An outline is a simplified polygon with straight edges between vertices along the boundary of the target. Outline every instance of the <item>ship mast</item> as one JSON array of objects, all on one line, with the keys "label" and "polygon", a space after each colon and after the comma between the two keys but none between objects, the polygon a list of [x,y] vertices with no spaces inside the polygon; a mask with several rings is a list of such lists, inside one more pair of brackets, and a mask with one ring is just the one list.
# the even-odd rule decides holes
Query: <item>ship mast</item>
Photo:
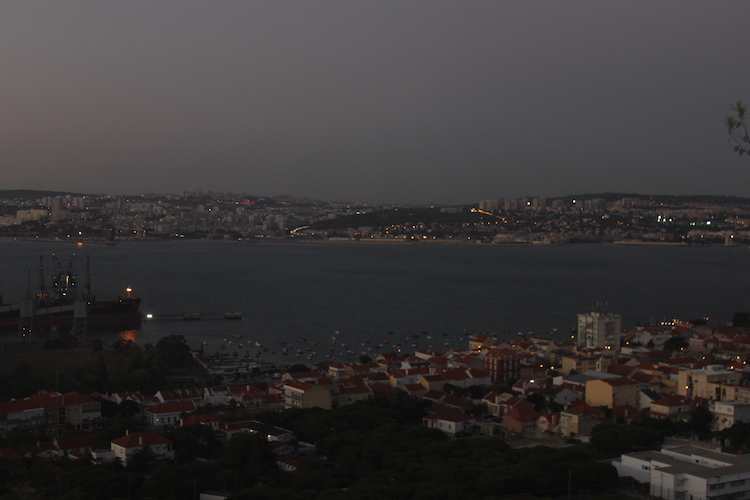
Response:
[{"label": "ship mast", "polygon": [[48,295],[43,265],[43,259],[41,255],[39,257],[39,291],[37,297],[37,303],[40,305],[45,304],[47,301]]},{"label": "ship mast", "polygon": [[23,341],[26,340],[30,340],[34,329],[34,304],[33,295],[31,291],[31,272],[29,269],[27,276],[27,287],[25,297],[20,306],[19,317],[19,339]]}]

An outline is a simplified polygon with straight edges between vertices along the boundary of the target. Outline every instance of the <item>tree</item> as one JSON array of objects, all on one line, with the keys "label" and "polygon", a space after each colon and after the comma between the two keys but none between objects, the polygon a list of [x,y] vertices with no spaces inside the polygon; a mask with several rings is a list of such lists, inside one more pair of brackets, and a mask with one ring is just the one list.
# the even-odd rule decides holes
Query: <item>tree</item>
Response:
[{"label": "tree", "polygon": [[153,470],[156,465],[156,455],[150,446],[145,446],[135,451],[128,461],[128,469],[141,474],[146,474]]},{"label": "tree", "polygon": [[673,351],[681,350],[683,348],[688,347],[688,341],[683,337],[679,335],[674,335],[665,341],[664,345],[664,349],[668,350]]},{"label": "tree", "polygon": [[705,439],[710,432],[710,426],[713,419],[712,413],[706,407],[698,406],[691,414],[689,423],[692,432],[697,435],[699,439]]},{"label": "tree", "polygon": [[732,106],[733,114],[726,116],[726,123],[730,144],[733,145],[734,151],[741,156],[744,154],[750,154],[750,136],[748,132],[746,120],[746,107],[740,100]]}]

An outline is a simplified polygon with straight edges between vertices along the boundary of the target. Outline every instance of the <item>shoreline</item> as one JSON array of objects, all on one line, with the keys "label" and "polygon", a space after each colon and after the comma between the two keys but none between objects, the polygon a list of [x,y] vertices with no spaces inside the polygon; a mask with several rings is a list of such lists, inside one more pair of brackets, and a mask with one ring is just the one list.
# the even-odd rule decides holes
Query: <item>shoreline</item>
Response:
[{"label": "shoreline", "polygon": [[536,241],[490,242],[477,240],[451,239],[417,239],[395,238],[391,239],[381,238],[349,239],[282,238],[273,237],[265,238],[240,239],[176,238],[144,238],[112,241],[106,240],[88,240],[27,237],[6,237],[0,237],[0,240],[47,243],[63,243],[77,245],[91,244],[113,246],[130,243],[150,243],[182,241],[220,243],[274,243],[297,244],[390,245],[425,245],[466,246],[557,246],[580,245],[613,245],[636,246],[703,247],[743,247],[743,244],[728,245],[721,243],[712,244],[708,243],[692,244],[681,242],[667,242],[632,240],[565,242]]}]

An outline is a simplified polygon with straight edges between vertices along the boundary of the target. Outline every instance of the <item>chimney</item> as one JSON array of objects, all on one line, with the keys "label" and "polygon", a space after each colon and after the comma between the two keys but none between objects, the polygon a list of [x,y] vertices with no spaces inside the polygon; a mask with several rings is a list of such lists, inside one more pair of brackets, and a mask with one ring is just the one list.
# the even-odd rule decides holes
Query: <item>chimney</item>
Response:
[{"label": "chimney", "polygon": [[139,436],[139,446],[143,446],[143,437],[141,436]]}]

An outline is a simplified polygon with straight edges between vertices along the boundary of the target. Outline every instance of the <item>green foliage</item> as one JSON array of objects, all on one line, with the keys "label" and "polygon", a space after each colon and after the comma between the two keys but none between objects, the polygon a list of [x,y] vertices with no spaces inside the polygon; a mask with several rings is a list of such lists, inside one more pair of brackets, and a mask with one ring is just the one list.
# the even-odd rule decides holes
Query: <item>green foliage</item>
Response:
[{"label": "green foliage", "polygon": [[678,351],[684,348],[688,347],[688,342],[683,336],[679,335],[674,335],[668,339],[664,344],[664,349],[672,351]]},{"label": "green foliage", "polygon": [[689,419],[690,430],[700,439],[707,439],[710,433],[710,427],[713,420],[713,416],[707,408],[700,406],[691,412],[690,421]]},{"label": "green foliage", "polygon": [[209,426],[197,424],[193,424],[174,428],[168,432],[167,437],[172,440],[176,456],[175,457],[178,462],[184,462],[198,458],[209,459],[219,457],[220,446],[213,431]]},{"label": "green foliage", "polygon": [[634,449],[642,449],[648,446],[652,443],[658,442],[663,439],[657,431],[651,428],[638,425],[620,425],[613,423],[598,424],[592,429],[591,436],[591,445],[598,451],[606,455],[617,454],[631,451]]},{"label": "green foliage", "polygon": [[113,347],[117,353],[121,353],[126,351],[132,348],[137,347],[137,344],[131,340],[123,339],[119,339],[113,342]]},{"label": "green foliage", "polygon": [[127,469],[131,471],[143,474],[147,474],[155,467],[157,462],[155,453],[153,451],[150,446],[143,446],[143,447],[135,451],[128,461]]},{"label": "green foliage", "polygon": [[78,342],[72,335],[68,334],[69,335],[61,335],[60,337],[46,340],[44,344],[44,349],[53,350],[67,350],[72,348],[76,346]]},{"label": "green foliage", "polygon": [[309,367],[303,364],[294,364],[289,367],[287,371],[289,373],[301,373],[310,371]]},{"label": "green foliage", "polygon": [[715,434],[726,444],[739,450],[745,451],[750,450],[750,424],[743,422],[737,422],[730,427],[721,430]]},{"label": "green foliage", "polygon": [[[156,344],[155,349],[160,355],[159,360],[165,364],[168,369],[179,368],[187,366],[190,362],[192,358],[189,347],[183,335],[171,335],[161,338]],[[148,353],[153,352],[149,350]]]},{"label": "green foliage", "polygon": [[91,342],[92,350],[94,352],[102,351],[103,349],[103,342],[102,340],[98,338],[94,338]]}]

